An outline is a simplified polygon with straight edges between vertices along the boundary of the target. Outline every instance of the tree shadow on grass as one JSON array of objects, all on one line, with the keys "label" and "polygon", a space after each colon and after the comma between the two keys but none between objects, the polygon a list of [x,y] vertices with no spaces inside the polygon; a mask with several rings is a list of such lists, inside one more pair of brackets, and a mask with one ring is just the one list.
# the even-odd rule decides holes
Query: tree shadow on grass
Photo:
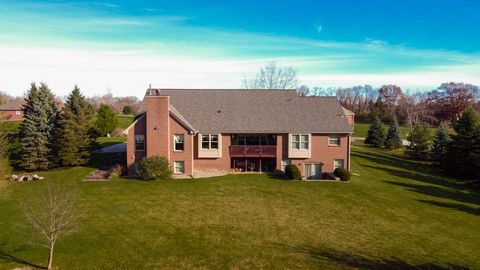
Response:
[{"label": "tree shadow on grass", "polygon": [[[448,199],[462,203],[474,204],[480,206],[480,194],[475,190],[466,185],[454,182],[444,177],[440,174],[430,165],[416,162],[385,154],[369,153],[370,154],[356,153],[354,155],[378,164],[389,166],[387,167],[383,166],[363,165],[361,166],[387,172],[392,175],[398,177],[417,181],[426,184],[418,184],[395,181],[383,180],[386,183],[402,187],[408,190],[422,194],[444,199]],[[418,200],[419,201],[440,207],[444,207],[476,215],[480,215],[480,210],[474,207],[470,207],[462,204],[446,203],[436,201]]]},{"label": "tree shadow on grass", "polygon": [[279,173],[273,172],[275,173],[266,173],[266,174],[269,179],[280,180],[286,181],[290,181],[292,180],[288,178],[285,174],[285,173],[281,172],[283,173]]},{"label": "tree shadow on grass", "polygon": [[349,267],[365,269],[395,269],[402,270],[425,269],[437,270],[456,269],[468,269],[467,267],[451,264],[442,265],[430,262],[415,264],[410,263],[395,257],[383,258],[373,258],[364,256],[357,254],[353,254],[342,251],[326,248],[302,247],[290,247],[295,252],[305,254],[316,260],[321,261],[333,262],[342,266],[342,268],[351,268]]},{"label": "tree shadow on grass", "polygon": [[480,216],[480,207],[478,208],[476,208],[468,206],[462,204],[448,203],[441,202],[429,200],[418,200],[418,201],[440,207],[448,208],[459,211],[465,212],[471,214]]},{"label": "tree shadow on grass", "polygon": [[352,155],[369,161],[375,163],[392,167],[399,168],[399,169],[388,168],[376,166],[362,165],[361,166],[374,168],[374,169],[392,172],[394,172],[399,176],[412,178],[410,179],[433,184],[459,190],[463,190],[480,195],[478,190],[473,189],[470,185],[469,181],[458,179],[454,181],[450,179],[440,172],[439,168],[425,162],[414,161],[384,153],[377,153],[369,152],[368,154],[355,152]]},{"label": "tree shadow on grass", "polygon": [[0,243],[0,262],[9,262],[18,263],[24,265],[30,266],[39,269],[47,269],[47,267],[38,265],[27,261],[17,257],[11,254],[11,252],[7,252],[5,247],[7,242],[5,240]]}]

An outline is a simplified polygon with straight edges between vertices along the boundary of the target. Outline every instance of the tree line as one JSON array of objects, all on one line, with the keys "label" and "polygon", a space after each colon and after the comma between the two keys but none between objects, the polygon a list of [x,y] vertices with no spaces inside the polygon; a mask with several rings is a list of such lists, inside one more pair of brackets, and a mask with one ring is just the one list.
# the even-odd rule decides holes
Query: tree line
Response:
[{"label": "tree line", "polygon": [[296,89],[299,95],[312,96],[336,96],[342,106],[354,112],[358,121],[372,121],[377,115],[383,122],[391,122],[395,117],[398,122],[411,128],[417,123],[421,122],[436,126],[444,122],[451,123],[465,110],[470,107],[480,110],[479,93],[478,86],[466,83],[447,82],[429,91],[418,91],[406,90],[396,85],[388,84],[375,88],[369,85],[361,85],[344,88],[334,88],[311,87],[304,85],[299,85],[298,74],[295,68],[280,65],[275,62],[269,62],[253,76],[242,81],[243,87],[247,89]]},{"label": "tree line", "polygon": [[[60,166],[77,166],[84,165],[89,162],[92,150],[97,147],[95,139],[99,136],[104,136],[115,128],[116,124],[115,114],[112,107],[106,104],[100,104],[98,110],[93,107],[76,85],[63,104],[58,100],[45,83],[32,83],[25,97],[24,114],[24,120],[21,124],[16,140],[11,140],[10,145],[14,145],[8,155],[4,153],[2,159],[10,158],[15,166],[28,171],[39,170],[45,170]],[[4,130],[0,135],[8,133]]]},{"label": "tree line", "polygon": [[[430,160],[448,173],[458,177],[476,179],[479,183],[480,175],[479,165],[480,163],[480,115],[476,110],[470,107],[459,114],[452,124],[453,132],[449,132],[447,124],[440,124],[436,129],[435,134],[432,135],[426,124],[419,122],[414,125],[407,138],[408,143],[404,151],[407,158],[421,160]],[[376,116],[370,126],[365,143],[377,147],[384,147],[390,149],[402,148],[396,117],[391,123],[387,133],[380,119]]]}]

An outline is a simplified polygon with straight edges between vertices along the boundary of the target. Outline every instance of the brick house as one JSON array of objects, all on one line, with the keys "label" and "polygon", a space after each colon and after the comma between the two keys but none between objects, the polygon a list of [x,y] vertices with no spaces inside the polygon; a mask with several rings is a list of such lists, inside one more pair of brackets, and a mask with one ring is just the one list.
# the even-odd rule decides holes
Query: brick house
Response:
[{"label": "brick house", "polygon": [[339,167],[350,168],[350,140],[354,118],[354,114],[342,107],[335,97],[312,97],[298,96],[294,90],[213,90],[149,89],[145,96],[145,112],[137,117],[133,124],[127,128],[127,167],[130,175],[135,174],[137,162],[146,156],[165,156],[173,168],[175,177],[201,177],[226,174],[232,171],[244,172],[257,171],[282,171],[287,164],[296,164],[306,179],[317,179]]},{"label": "brick house", "polygon": [[14,100],[0,105],[0,120],[22,120],[24,119],[23,112],[23,107],[26,101],[22,100]]}]

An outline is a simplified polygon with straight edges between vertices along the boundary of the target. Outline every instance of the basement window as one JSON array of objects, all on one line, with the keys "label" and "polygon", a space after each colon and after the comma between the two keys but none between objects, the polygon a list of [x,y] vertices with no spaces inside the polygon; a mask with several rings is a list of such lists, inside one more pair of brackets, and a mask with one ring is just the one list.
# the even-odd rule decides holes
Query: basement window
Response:
[{"label": "basement window", "polygon": [[185,171],[184,161],[174,161],[174,173],[178,174],[182,174],[186,172]]}]

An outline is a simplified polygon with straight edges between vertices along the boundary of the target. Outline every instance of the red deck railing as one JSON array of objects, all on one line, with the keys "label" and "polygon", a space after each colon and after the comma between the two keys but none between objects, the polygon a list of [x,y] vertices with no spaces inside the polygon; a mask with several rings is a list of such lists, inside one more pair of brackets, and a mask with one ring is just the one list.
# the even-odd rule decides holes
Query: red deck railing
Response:
[{"label": "red deck railing", "polygon": [[233,157],[276,157],[276,146],[274,145],[231,145],[230,148],[230,156]]}]

